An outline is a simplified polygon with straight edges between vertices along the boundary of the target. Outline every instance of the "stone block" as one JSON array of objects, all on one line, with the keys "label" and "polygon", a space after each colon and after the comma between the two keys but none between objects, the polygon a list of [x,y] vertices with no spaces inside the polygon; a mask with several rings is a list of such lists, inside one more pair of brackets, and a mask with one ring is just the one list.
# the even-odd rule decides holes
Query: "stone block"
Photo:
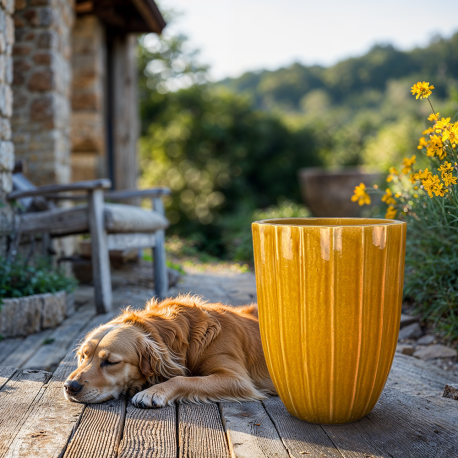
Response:
[{"label": "stone block", "polygon": [[48,66],[51,65],[52,61],[52,54],[47,52],[40,52],[42,53],[38,53],[33,56],[34,63],[38,65],[44,65]]},{"label": "stone block", "polygon": [[1,84],[0,82],[0,114],[6,117],[11,117],[12,113],[12,91],[10,86],[6,84]]},{"label": "stone block", "polygon": [[21,336],[26,336],[40,331],[41,305],[42,301],[40,295],[36,295],[25,297],[20,299],[21,317],[21,327],[16,329],[16,335]]},{"label": "stone block", "polygon": [[49,91],[54,90],[55,82],[54,74],[51,70],[47,69],[45,70],[41,70],[33,72],[30,76],[27,87],[31,91],[42,91],[40,92]]},{"label": "stone block", "polygon": [[422,330],[419,324],[417,323],[413,323],[411,324],[406,326],[401,329],[399,333],[399,340],[408,339],[416,339],[422,336],[423,334]]},{"label": "stone block", "polygon": [[434,335],[426,335],[422,337],[417,341],[417,344],[422,345],[429,345],[433,343],[434,343],[435,339],[436,339]]},{"label": "stone block", "polygon": [[441,358],[453,358],[457,356],[457,351],[454,349],[440,344],[432,345],[418,349],[413,355],[415,357],[420,359],[427,360]]},{"label": "stone block", "polygon": [[40,33],[37,40],[37,47],[40,49],[52,49],[57,47],[58,41],[58,37],[56,32],[54,31],[43,31],[45,32]]},{"label": "stone block", "polygon": [[6,44],[5,35],[2,33],[0,33],[0,53],[5,53],[6,49]]},{"label": "stone block", "polygon": [[32,6],[43,6],[50,5],[52,4],[52,0],[29,0],[29,5]]},{"label": "stone block", "polygon": [[14,9],[16,11],[24,9],[27,5],[27,0],[16,0],[11,0],[12,3],[15,3]]},{"label": "stone block", "polygon": [[54,328],[59,324],[65,319],[66,309],[66,303],[65,292],[60,292],[53,294],[45,294],[41,295],[42,297],[41,322],[41,328],[44,329]]},{"label": "stone block", "polygon": [[13,170],[14,166],[14,146],[12,142],[8,141],[0,141],[0,171],[5,172]]},{"label": "stone block", "polygon": [[0,140],[11,140],[11,125],[9,119],[0,117]]},{"label": "stone block", "polygon": [[30,109],[30,121],[48,121],[53,119],[54,113],[54,109],[53,98],[50,96],[44,96],[36,98],[31,104]]},{"label": "stone block", "polygon": [[23,18],[27,21],[27,25],[34,27],[40,26],[39,11],[37,8],[28,8],[22,15]]},{"label": "stone block", "polygon": [[30,45],[20,45],[18,44],[13,47],[13,55],[16,56],[26,56],[30,54],[32,49]]},{"label": "stone block", "polygon": [[13,18],[7,14],[6,19],[6,43],[9,45],[13,45],[15,40],[15,35],[14,30],[15,32],[15,26]]},{"label": "stone block", "polygon": [[11,192],[13,187],[12,184],[12,177],[11,172],[0,172],[0,191],[7,193]]}]

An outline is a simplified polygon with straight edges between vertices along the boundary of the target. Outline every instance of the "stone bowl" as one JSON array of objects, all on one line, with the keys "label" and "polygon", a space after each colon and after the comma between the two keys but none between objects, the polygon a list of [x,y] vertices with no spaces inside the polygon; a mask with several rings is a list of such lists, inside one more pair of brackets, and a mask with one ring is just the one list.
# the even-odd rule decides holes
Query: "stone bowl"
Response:
[{"label": "stone bowl", "polygon": [[[303,168],[298,173],[302,198],[304,202],[311,211],[314,216],[321,217],[354,217],[361,216],[361,210],[368,206],[360,207],[357,202],[352,202],[351,198],[353,194],[354,188],[362,182],[368,187],[381,181],[384,176],[380,173],[371,173],[363,172],[357,169],[348,169],[335,171],[331,171],[319,168]],[[380,203],[380,199],[372,197],[372,202],[370,207]]]}]

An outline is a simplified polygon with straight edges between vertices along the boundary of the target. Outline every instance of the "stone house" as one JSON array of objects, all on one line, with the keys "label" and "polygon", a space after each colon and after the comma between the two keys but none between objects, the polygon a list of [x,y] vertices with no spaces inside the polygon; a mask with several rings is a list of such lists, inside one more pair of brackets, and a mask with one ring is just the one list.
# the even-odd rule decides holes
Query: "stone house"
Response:
[{"label": "stone house", "polygon": [[166,24],[154,0],[0,0],[0,233],[9,226],[11,211],[5,203],[5,196],[11,189],[11,173],[15,160],[26,159],[29,179],[37,185],[75,181],[106,177],[111,179],[115,189],[136,188],[137,170],[136,144],[139,128],[136,89],[136,35],[149,32],[160,33]]}]

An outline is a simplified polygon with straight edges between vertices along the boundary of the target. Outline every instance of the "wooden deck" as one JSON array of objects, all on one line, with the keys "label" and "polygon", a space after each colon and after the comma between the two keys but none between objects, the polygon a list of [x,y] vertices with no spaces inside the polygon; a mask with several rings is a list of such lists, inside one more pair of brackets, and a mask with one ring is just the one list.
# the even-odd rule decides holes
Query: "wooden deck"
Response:
[{"label": "wooden deck", "polygon": [[[304,456],[342,458],[394,457],[405,458],[458,457],[458,405],[456,401],[440,397],[444,384],[450,381],[445,374],[427,367],[425,363],[403,355],[396,356],[389,382],[377,406],[369,416],[352,424],[337,426],[310,425],[293,417],[287,412],[279,397],[272,397],[263,402],[217,403],[198,405],[178,404],[174,406],[156,410],[135,409],[125,398],[96,405],[86,405],[67,402],[63,396],[63,382],[76,365],[74,353],[70,351],[53,374],[44,371],[0,366],[0,457],[14,458],[69,457],[75,458],[130,457],[235,457],[246,458],[269,457],[300,458]],[[88,329],[108,319],[108,316],[98,316],[89,322]]]},{"label": "wooden deck", "polygon": [[[78,313],[66,320],[59,328],[22,339],[11,339],[0,342],[0,457],[36,458],[63,457],[99,458],[132,457],[182,458],[193,457],[215,458],[222,457],[255,458],[262,457],[398,458],[458,458],[458,401],[442,398],[441,394],[446,383],[452,383],[451,374],[412,357],[397,354],[386,388],[374,411],[365,418],[352,424],[336,426],[315,425],[300,421],[289,414],[279,398],[273,397],[262,402],[218,403],[199,405],[180,404],[157,410],[135,409],[126,398],[95,405],[84,405],[65,401],[63,394],[63,383],[76,366],[73,349],[88,330],[111,319],[112,315],[95,316],[93,307],[88,305],[80,308]],[[241,289],[239,279],[231,282],[221,277],[221,283],[196,281],[199,285],[210,284],[213,289],[206,294],[185,284],[179,288],[205,295],[211,300],[217,293],[225,303],[249,302],[250,288]],[[51,343],[43,344],[44,338]]]}]

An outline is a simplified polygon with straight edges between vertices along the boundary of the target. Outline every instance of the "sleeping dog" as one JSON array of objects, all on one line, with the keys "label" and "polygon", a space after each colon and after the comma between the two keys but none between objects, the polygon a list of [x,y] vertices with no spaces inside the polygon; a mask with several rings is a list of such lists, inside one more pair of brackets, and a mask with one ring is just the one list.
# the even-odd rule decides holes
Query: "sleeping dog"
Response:
[{"label": "sleeping dog", "polygon": [[258,400],[276,392],[268,372],[262,349],[256,305],[235,308],[217,304],[209,304],[196,297],[181,296],[158,303],[155,299],[149,301],[144,310],[138,311],[128,309],[115,319],[89,333],[78,349],[78,367],[68,378],[64,385],[65,397],[69,400],[84,403],[99,403],[118,397],[124,393],[133,397],[132,403],[139,408],[157,408],[172,404],[176,401],[193,402]]}]

